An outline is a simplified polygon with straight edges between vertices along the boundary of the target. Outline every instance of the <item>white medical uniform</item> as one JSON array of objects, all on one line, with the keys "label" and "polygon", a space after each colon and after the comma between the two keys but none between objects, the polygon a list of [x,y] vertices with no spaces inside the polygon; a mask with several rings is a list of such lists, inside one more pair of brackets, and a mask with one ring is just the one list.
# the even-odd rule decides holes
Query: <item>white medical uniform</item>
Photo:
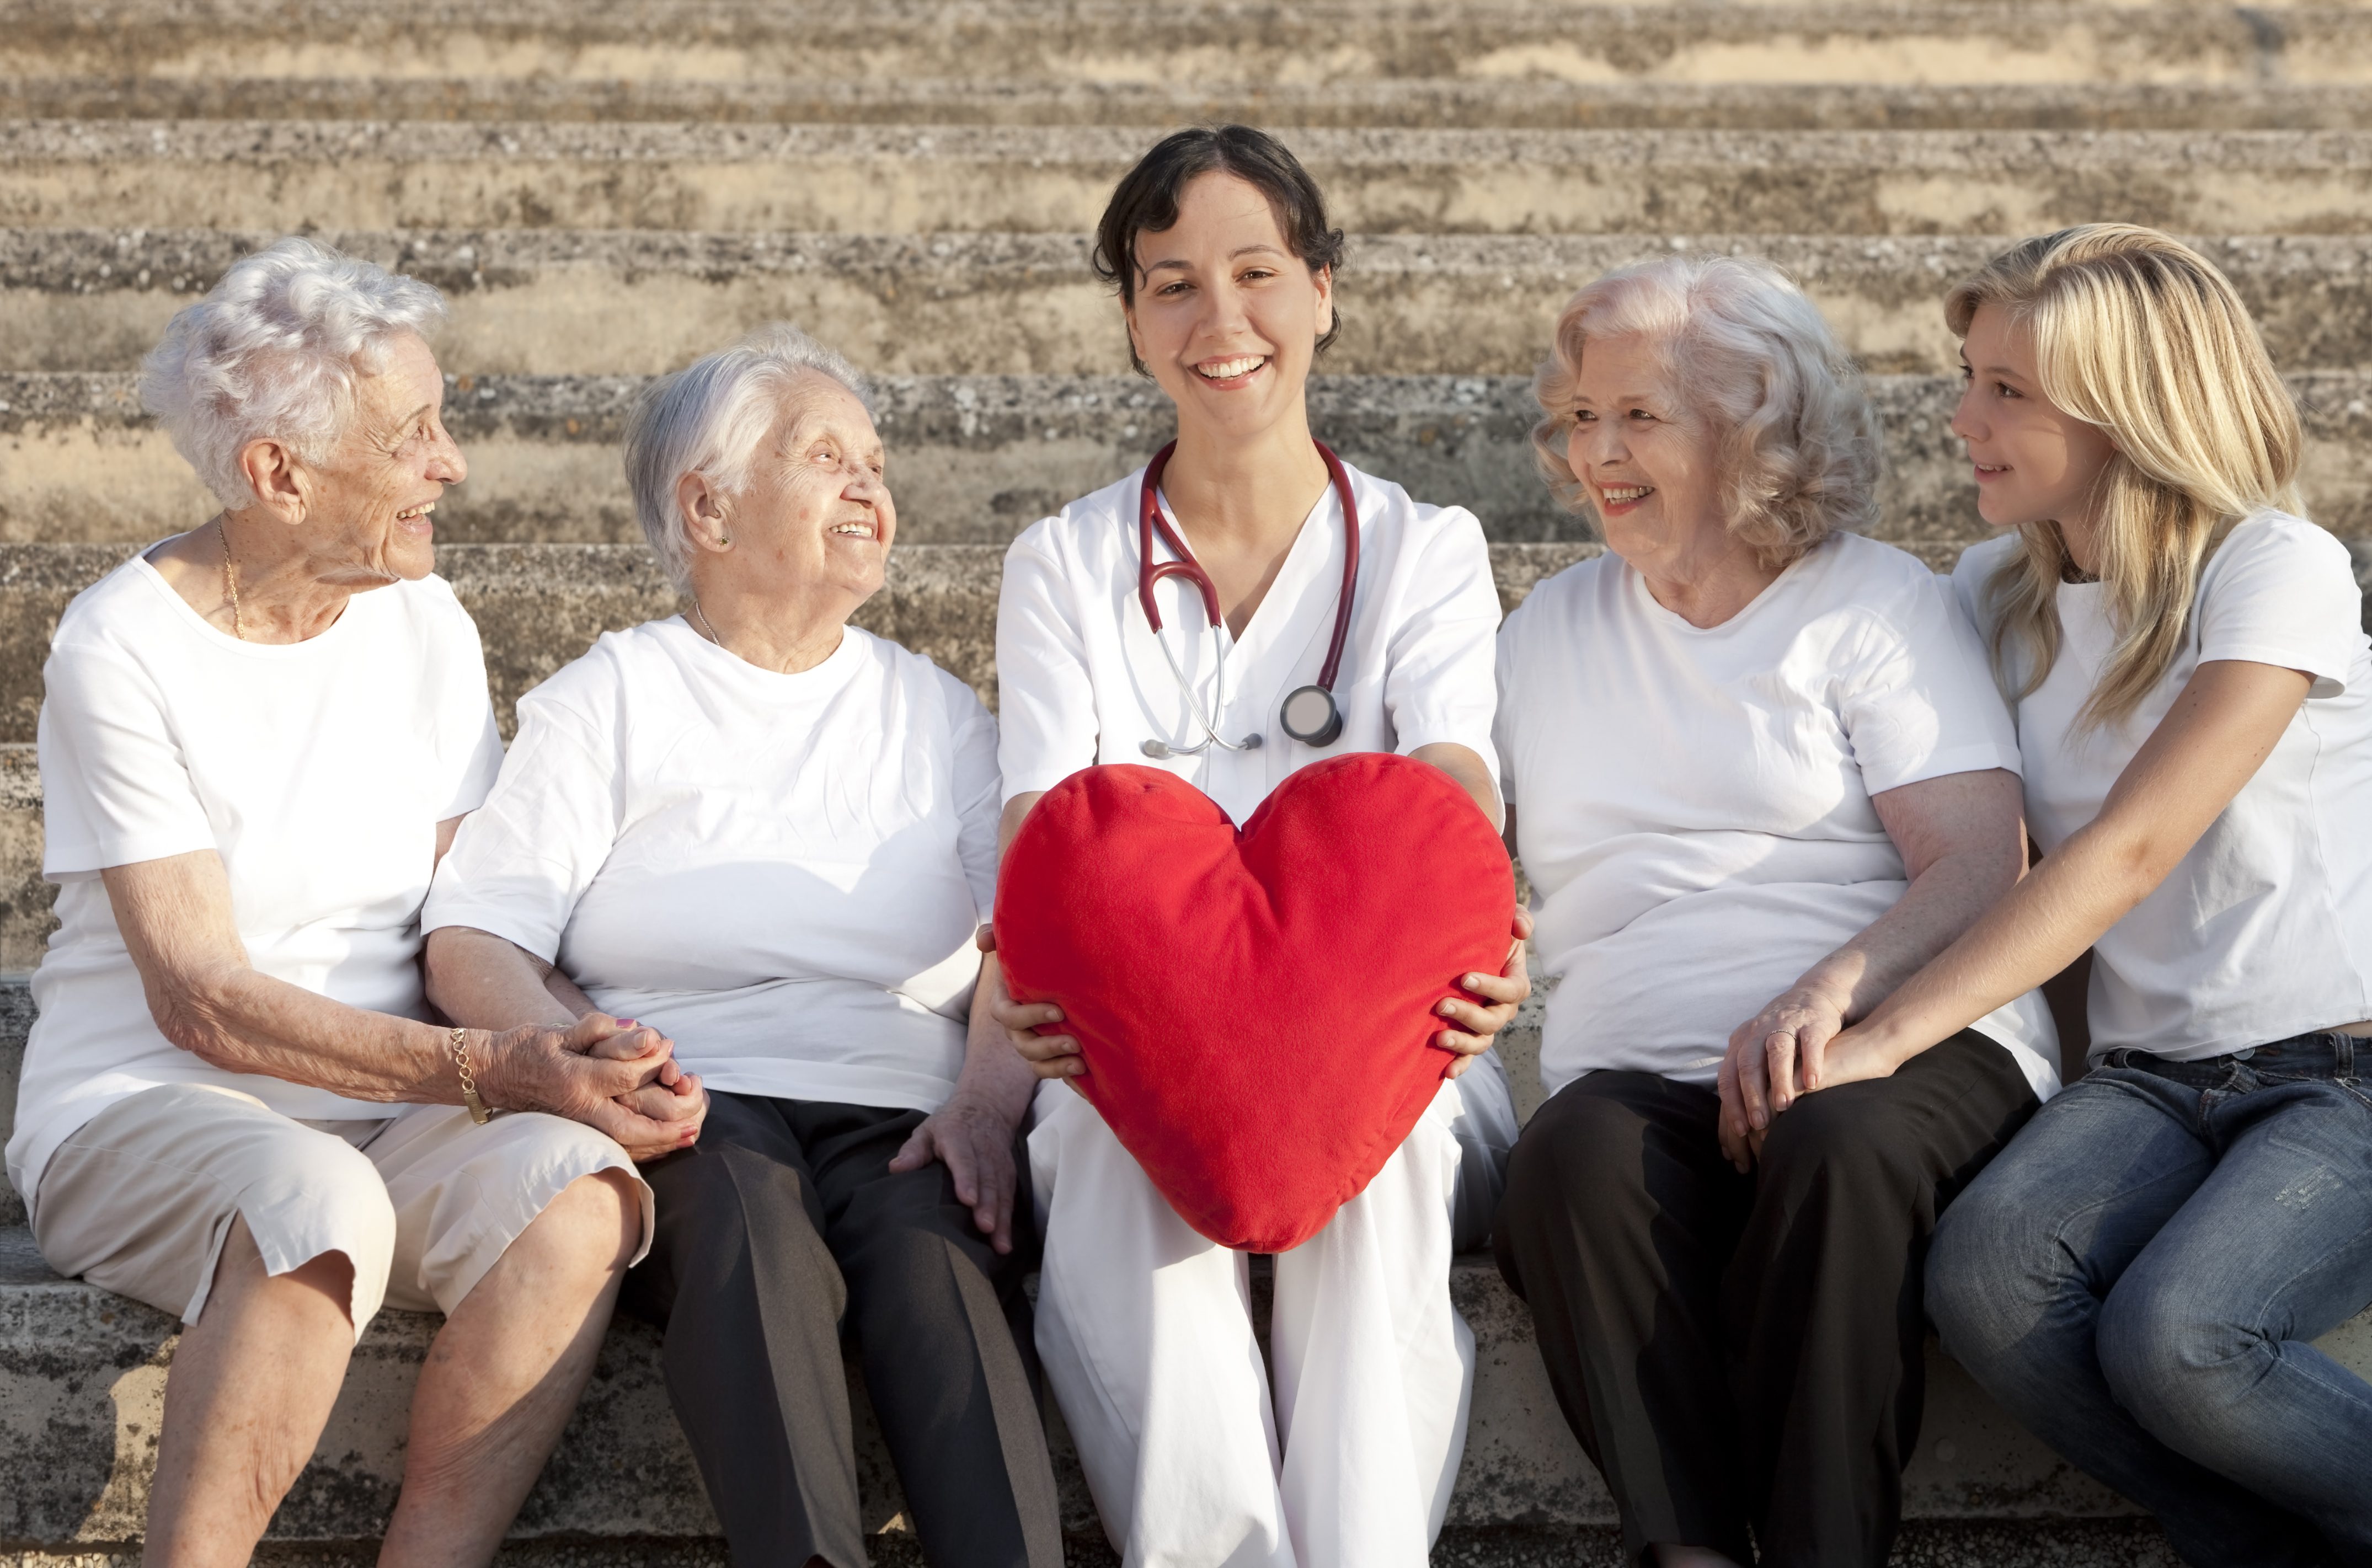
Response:
[{"label": "white medical uniform", "polygon": [[[1464,1442],[1474,1342],[1447,1292],[1463,1121],[1514,1132],[1504,1072],[1492,1056],[1444,1089],[1383,1170],[1309,1242],[1276,1259],[1273,1342],[1274,1403],[1251,1321],[1247,1259],[1206,1240],[1179,1218],[1088,1102],[1059,1080],[1041,1086],[1029,1152],[1045,1245],[1035,1334],[1108,1533],[1130,1568],[1419,1568],[1442,1521]],[[1285,694],[1317,679],[1334,624],[1346,545],[1340,500],[1329,487],[1239,640],[1224,631],[1226,703],[1219,706],[1214,641],[1199,596],[1175,578],[1158,588],[1169,648],[1222,736],[1262,735],[1261,749],[1148,760],[1144,740],[1191,745],[1203,737],[1137,601],[1139,472],[1033,525],[1007,552],[999,610],[1000,761],[1006,797],[1044,790],[1091,763],[1165,767],[1204,791],[1240,823],[1293,770],[1334,755],[1459,743],[1494,769],[1494,638],[1500,612],[1484,540],[1471,513],[1415,504],[1399,486],[1349,470],[1362,544],[1353,617],[1334,693],[1345,722],[1335,744],[1317,749],[1286,737],[1277,716]]]}]

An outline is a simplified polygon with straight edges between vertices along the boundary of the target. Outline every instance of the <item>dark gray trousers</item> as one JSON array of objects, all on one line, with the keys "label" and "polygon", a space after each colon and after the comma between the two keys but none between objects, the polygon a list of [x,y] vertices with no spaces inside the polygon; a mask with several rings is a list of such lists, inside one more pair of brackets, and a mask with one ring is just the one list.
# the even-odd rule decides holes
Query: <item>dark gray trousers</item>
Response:
[{"label": "dark gray trousers", "polygon": [[1994,1157],[2037,1108],[2032,1090],[2007,1050],[1966,1029],[1913,1059],[1890,1077],[1834,1086],[1804,1098],[1774,1121],[1754,1176],[1738,1175],[1719,1153],[1715,1091],[1638,1072],[1596,1071],[1566,1086],[1531,1119],[1514,1152],[1495,1238],[1504,1278],[1529,1304],[1552,1385],[1566,1419],[1615,1495],[1631,1562],[1645,1562],[1651,1541],[1705,1546],[1769,1568],[1884,1568],[1900,1516],[1901,1469],[1915,1445],[1924,1393],[1923,1259],[1938,1211]]},{"label": "dark gray trousers", "polygon": [[[1063,1556],[1055,1490],[1038,1409],[1038,1373],[1022,1277],[1033,1247],[999,1257],[975,1227],[943,1164],[897,1175],[886,1169],[923,1113],[715,1092],[699,1145],[642,1167],[657,1197],[657,1232],[649,1258],[628,1273],[621,1306],[664,1326],[663,1368],[668,1389],[738,1568],[800,1568],[818,1556],[839,1568],[865,1568],[866,1556],[841,1342],[853,1342],[925,1558],[936,1568],[1059,1568]],[[1028,1165],[1017,1147],[1017,1240],[1029,1227]]]}]

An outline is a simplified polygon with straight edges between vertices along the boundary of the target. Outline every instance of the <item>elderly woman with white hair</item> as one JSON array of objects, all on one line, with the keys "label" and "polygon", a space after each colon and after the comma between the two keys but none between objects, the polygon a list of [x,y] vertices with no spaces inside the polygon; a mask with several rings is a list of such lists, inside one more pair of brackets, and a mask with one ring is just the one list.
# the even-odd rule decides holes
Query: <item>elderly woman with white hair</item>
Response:
[{"label": "elderly woman with white hair", "polygon": [[1878,434],[1848,360],[1807,298],[1767,263],[1681,256],[1619,271],[1585,288],[1564,310],[1536,387],[1545,414],[1533,437],[1553,487],[1599,518],[1609,552],[1541,584],[1501,630],[1498,731],[1510,832],[1535,889],[1540,955],[1555,978],[1541,1048],[1546,1103],[1514,1151],[1495,1240],[1502,1273],[1530,1306],[1559,1404],[1615,1494],[1633,1561],[1882,1565],[1899,1517],[1901,1470],[1915,1440],[1922,1398],[1921,1254],[1939,1207],[1996,1153],[2055,1086],[2056,1035],[2031,992],[1885,1075],[1814,1093],[1825,1045],[1970,926],[2022,873],[2019,748],[1983,656],[1946,585],[1912,556],[1848,531],[1875,522]]},{"label": "elderly woman with white hair", "polygon": [[935,1564],[1054,1568],[1063,1553],[1022,1283],[1029,1208],[1015,1203],[1018,1132],[1035,1076],[986,1015],[966,1023],[980,958],[971,939],[993,906],[999,792],[995,725],[971,690],[922,656],[846,623],[882,583],[897,521],[865,384],[843,358],[793,330],[775,326],[654,385],[630,419],[624,457],[639,520],[689,612],[613,633],[520,701],[520,731],[486,806],[465,826],[428,901],[431,993],[453,1016],[489,1028],[567,1027],[596,1004],[665,1029],[715,1096],[701,1144],[648,1167],[658,1211],[653,1257],[631,1277],[624,1305],[663,1322],[666,1383],[738,1564],[860,1566],[866,1562],[841,1343],[852,1338],[926,1558]]},{"label": "elderly woman with white hair", "polygon": [[38,738],[47,817],[44,859],[61,923],[32,981],[39,1014],[25,1060],[6,1166],[51,1266],[178,1315],[188,1324],[169,1372],[145,1543],[150,1562],[242,1564],[322,1432],[355,1342],[382,1304],[448,1313],[413,1396],[403,1486],[379,1561],[388,1564],[487,1562],[559,1435],[592,1366],[624,1270],[645,1243],[651,1200],[628,1158],[679,1149],[696,1134],[703,1098],[657,1033],[598,1016],[490,1032],[428,1021],[417,918],[438,857],[493,783],[501,756],[476,630],[433,567],[431,511],[466,468],[439,417],[444,380],[424,338],[445,314],[435,289],[293,238],[235,264],[210,296],[180,312],[144,366],[143,398],[224,506],[209,522],[143,552],[73,601],[53,634]]}]

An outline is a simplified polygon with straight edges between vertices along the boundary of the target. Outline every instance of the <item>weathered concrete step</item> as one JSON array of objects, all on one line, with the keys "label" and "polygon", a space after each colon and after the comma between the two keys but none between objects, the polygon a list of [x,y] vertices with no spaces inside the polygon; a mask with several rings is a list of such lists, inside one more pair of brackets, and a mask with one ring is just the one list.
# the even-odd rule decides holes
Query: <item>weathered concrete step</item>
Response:
[{"label": "weathered concrete step", "polygon": [[2372,23],[2350,8],[2252,12],[2225,6],[1985,4],[1557,6],[1534,0],[1445,6],[1365,3],[1143,5],[1140,0],[954,6],[916,0],[850,9],[810,4],[773,7],[693,3],[587,8],[547,5],[434,5],[390,11],[143,3],[66,8],[18,0],[0,12],[0,76],[343,77],[625,79],[905,79],[1289,82],[1401,77],[1557,78],[1578,81],[1971,83],[2356,81],[2372,63]]},{"label": "weathered concrete step", "polygon": [[[2153,1520],[2120,1516],[2107,1518],[1995,1520],[1913,1519],[1904,1522],[1896,1539],[1889,1568],[2181,1568],[2180,1562]],[[1628,1568],[1618,1526],[1445,1527],[1429,1560],[1437,1568]],[[637,1538],[606,1540],[563,1539],[513,1539],[494,1556],[495,1568],[727,1568],[728,1554],[723,1539]],[[378,1540],[323,1543],[266,1543],[252,1559],[259,1568],[372,1568],[379,1554]],[[37,1548],[0,1551],[0,1568],[142,1568],[139,1542],[89,1543],[54,1552]],[[866,1548],[874,1568],[925,1568],[919,1544],[911,1535],[887,1534],[869,1537]],[[1072,1536],[1064,1543],[1070,1568],[1118,1568],[1121,1561],[1099,1538]]]},{"label": "weathered concrete step", "polygon": [[[1003,541],[1034,520],[1137,466],[1175,433],[1170,403],[1150,382],[1132,377],[881,377],[877,394],[903,542]],[[471,478],[439,506],[440,537],[456,541],[627,541],[638,539],[616,449],[624,414],[644,380],[632,377],[454,378],[448,383],[448,418],[471,465]],[[189,527],[214,508],[168,441],[138,410],[131,376],[0,376],[0,540],[147,540]],[[1310,401],[1318,432],[1349,460],[1399,479],[1424,497],[1475,505],[1494,537],[1512,540],[1576,537],[1575,520],[1554,507],[1520,445],[1531,419],[1525,385],[1511,379],[1320,377]]]},{"label": "weathered concrete step", "polygon": [[[442,363],[459,375],[641,375],[669,370],[765,319],[795,320],[875,373],[899,375],[1106,374],[1125,368],[1125,344],[1111,292],[1092,274],[1087,235],[959,234],[884,236],[508,229],[320,233],[324,242],[432,282],[447,292],[455,315],[436,343]],[[1323,363],[1332,376],[1527,376],[1542,357],[1554,315],[1576,288],[1614,267],[1682,248],[1766,256],[1799,278],[1870,373],[1957,373],[1956,345],[1942,319],[1941,292],[2015,241],[2012,236],[1355,235],[1338,286],[1345,330]],[[128,371],[160,337],[170,316],[276,233],[209,229],[0,228],[0,371]],[[2372,370],[2372,238],[2354,236],[2199,237],[2255,311],[2279,365],[2289,370]]]},{"label": "weathered concrete step", "polygon": [[[1072,498],[1100,487],[1141,462],[1173,434],[1170,404],[1148,381],[1081,376],[881,378],[878,400],[903,542],[1000,542]],[[0,541],[144,542],[192,527],[215,508],[168,441],[137,409],[131,376],[0,375]],[[452,541],[593,542],[638,540],[614,447],[638,377],[456,377],[448,392],[448,417],[472,468],[439,508],[440,537]],[[1576,519],[1555,506],[1533,466],[1528,433],[1538,416],[1526,378],[1317,377],[1311,385],[1315,430],[1352,462],[1403,483],[1419,500],[1469,505],[1495,540],[1550,540],[1580,537]],[[1879,536],[1899,542],[1959,545],[1984,536],[1959,444],[1947,429],[1960,387],[1957,377],[1874,377],[1869,385],[1888,441]],[[2372,534],[2372,376],[2332,372],[2289,378],[2308,408],[2306,483],[2314,516],[2343,535]]]},{"label": "weathered concrete step", "polygon": [[823,123],[1173,126],[1234,121],[1269,125],[1426,129],[1961,130],[2342,130],[2372,128],[2372,90],[2360,84],[2254,80],[2215,83],[1941,83],[1564,80],[1530,77],[1336,80],[1234,85],[1213,81],[740,80],[216,76],[197,77],[24,77],[0,80],[0,120],[252,120]]},{"label": "weathered concrete step", "polygon": [[[48,1273],[24,1229],[0,1233],[0,1529],[53,1551],[136,1538],[145,1514],[163,1388],[178,1336],[168,1316]],[[718,1529],[663,1390],[653,1330],[623,1320],[611,1328],[591,1387],[513,1529],[513,1539],[713,1539]],[[1567,1529],[1612,1522],[1610,1500],[1555,1410],[1526,1312],[1485,1262],[1467,1260],[1453,1267],[1451,1295],[1477,1335],[1477,1377],[1469,1439],[1448,1522],[1459,1532],[1513,1526]],[[2130,1505],[2059,1460],[2000,1413],[1955,1365],[1930,1348],[1928,1413],[1905,1485],[1906,1514],[1923,1519],[2101,1518],[2131,1514]],[[267,1540],[305,1543],[370,1539],[381,1529],[398,1487],[411,1388],[437,1319],[432,1315],[389,1312],[365,1335],[317,1453],[274,1518]],[[895,1527],[903,1504],[858,1378],[850,1381],[859,1417],[858,1468],[868,1528]],[[1066,1536],[1092,1552],[1099,1531],[1074,1451],[1050,1400],[1050,1430]],[[2372,1337],[2359,1322],[2325,1346],[2372,1365]]]},{"label": "weathered concrete step", "polygon": [[[262,122],[17,121],[0,123],[0,226],[273,228],[552,227],[866,233],[972,231],[1078,232],[1091,229],[1114,181],[1154,138],[1145,127],[271,122]],[[1283,133],[1328,190],[1337,221],[1357,232],[2018,234],[2112,216],[2187,233],[2355,233],[2364,229],[2372,183],[2372,132],[1835,132],[1304,130]]]}]

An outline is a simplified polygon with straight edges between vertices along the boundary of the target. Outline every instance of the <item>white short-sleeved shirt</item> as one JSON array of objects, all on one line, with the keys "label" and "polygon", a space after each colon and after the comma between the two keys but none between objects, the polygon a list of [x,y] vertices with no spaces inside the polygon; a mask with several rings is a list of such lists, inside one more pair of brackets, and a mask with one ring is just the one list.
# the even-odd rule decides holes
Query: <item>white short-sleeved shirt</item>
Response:
[{"label": "white short-sleeved shirt", "polygon": [[[1950,773],[2020,767],[2008,715],[1974,638],[1943,582],[1906,552],[1843,533],[1815,546],[1730,621],[1701,629],[1655,601],[1641,575],[1610,552],[1539,584],[1499,635],[1501,764],[1537,909],[1535,946],[1558,985],[1548,1002],[1541,1054],[1549,1093],[1593,1069],[1643,1070],[1688,1083],[1712,1084],[1733,1030],[1897,902],[1908,887],[1904,862],[1872,804],[1873,795]],[[2056,1034],[2040,993],[2029,993],[1973,1026],[2012,1051],[2040,1098],[2056,1091]]]},{"label": "white short-sleeved shirt", "polygon": [[492,795],[462,828],[428,899],[425,927],[475,926],[558,965],[603,1010],[655,1026],[676,1040],[678,1058],[714,1090],[933,1111],[954,1091],[978,959],[971,935],[993,907],[998,796],[995,724],[971,691],[924,657],[852,626],[821,665],[790,676],[754,668],[672,618],[603,635],[590,651],[520,699],[518,733]]},{"label": "white short-sleeved shirt", "polygon": [[[2179,656],[2128,723],[2079,735],[2076,723],[2114,645],[2099,584],[2060,585],[2055,592],[2063,641],[2051,674],[2016,707],[2029,825],[2045,853],[2096,818],[2111,786],[2203,661],[2238,660],[2300,670],[2314,678],[2308,697],[2257,772],[2160,886],[2096,943],[2088,1005],[2092,1056],[2123,1046],[2178,1060],[2210,1056],[2372,1017],[2372,647],[2362,630],[2362,601],[2346,548],[2317,525],[2269,511],[2237,525],[2204,564],[2191,623]],[[1982,586],[2018,541],[2006,537],[1966,551],[1954,575],[1955,587],[1979,626],[1988,626]]]},{"label": "white short-sleeved shirt", "polygon": [[1240,824],[1291,772],[1329,757],[1366,751],[1408,752],[1437,741],[1465,745],[1492,765],[1493,635],[1501,614],[1481,526],[1469,511],[1416,504],[1401,487],[1346,467],[1360,523],[1361,553],[1351,623],[1334,691],[1344,726],[1332,745],[1316,749],[1285,735],[1278,715],[1285,696],[1318,679],[1335,621],[1346,546],[1340,501],[1331,486],[1313,509],[1240,640],[1220,628],[1227,703],[1217,711],[1215,643],[1200,597],[1176,577],[1157,588],[1169,650],[1223,737],[1263,736],[1260,749],[1149,760],[1141,743],[1194,744],[1203,736],[1137,600],[1140,470],[1029,527],[1007,551],[996,631],[1005,796],[1045,790],[1090,764],[1130,763],[1165,768],[1203,790]]},{"label": "white short-sleeved shirt", "polygon": [[355,594],[328,631],[295,645],[241,642],[206,623],[143,557],[136,557],[74,599],[52,640],[38,734],[45,821],[44,876],[59,885],[56,932],[31,982],[39,1015],[29,1040],[6,1163],[16,1190],[36,1202],[41,1174],[57,1146],[109,1105],[158,1085],[193,1083],[234,1087],[296,1119],[386,1118],[392,1109],[266,1076],[224,1072],[173,1046],[156,1028],[99,873],[104,868],[213,849],[226,865],[237,929],[254,970],[356,1007],[404,1016],[424,1016],[419,914],[434,866],[436,824],[478,806],[502,761],[477,630],[445,582],[434,576]]}]

